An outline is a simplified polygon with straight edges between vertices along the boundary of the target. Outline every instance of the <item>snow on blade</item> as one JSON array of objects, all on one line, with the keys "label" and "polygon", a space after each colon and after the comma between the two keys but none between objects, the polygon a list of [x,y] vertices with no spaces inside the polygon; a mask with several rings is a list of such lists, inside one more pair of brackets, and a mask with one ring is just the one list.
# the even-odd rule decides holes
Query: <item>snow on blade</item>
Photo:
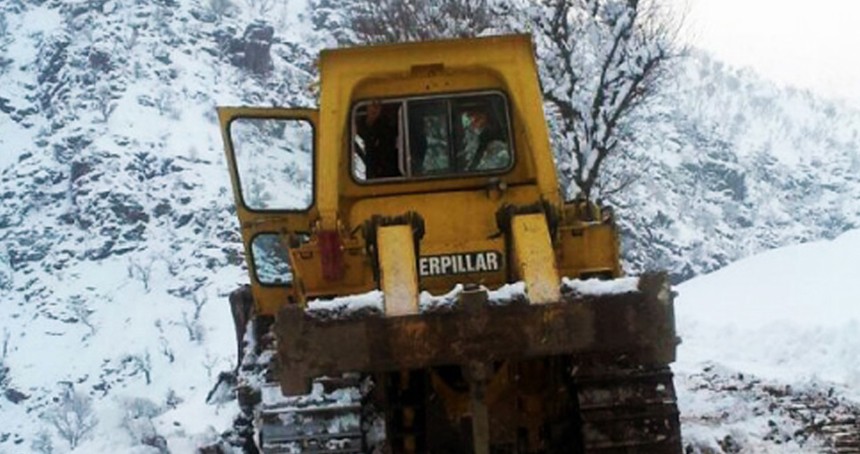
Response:
[{"label": "snow on blade", "polygon": [[460,293],[463,291],[463,284],[457,284],[446,294],[435,296],[426,291],[421,291],[419,298],[419,310],[422,312],[430,312],[441,309],[452,307],[458,301]]},{"label": "snow on blade", "polygon": [[488,292],[488,298],[491,304],[500,305],[509,303],[516,300],[523,300],[527,298],[526,293],[525,283],[521,281],[510,284],[506,284],[499,288]]},{"label": "snow on blade", "polygon": [[[612,280],[605,280],[591,279],[585,280],[562,278],[562,292],[571,293],[578,295],[609,295],[629,293],[638,291],[639,277],[626,277]],[[488,304],[493,305],[502,305],[509,304],[515,301],[528,301],[528,293],[524,282],[520,281],[510,284],[505,284],[494,290],[481,286],[488,294]],[[454,306],[463,290],[463,284],[457,284],[452,290],[443,295],[435,296],[426,291],[422,292],[420,296],[420,308],[422,312],[434,311]]]},{"label": "snow on blade", "polygon": [[347,317],[367,312],[374,313],[382,313],[384,310],[384,301],[383,292],[379,290],[374,290],[366,293],[334,298],[329,300],[323,299],[312,300],[308,302],[306,312],[312,315],[324,317]]},{"label": "snow on blade", "polygon": [[563,292],[571,292],[575,294],[582,295],[596,296],[601,295],[612,295],[630,293],[638,291],[639,277],[626,277],[609,280],[591,279],[583,280],[564,277],[562,280],[562,288]]},{"label": "snow on blade", "polygon": [[[464,288],[463,284],[456,284],[449,292],[439,296],[435,296],[424,290],[420,296],[419,305],[421,312],[430,312],[452,308],[459,301],[459,297]],[[506,284],[492,291],[481,285],[482,290],[487,292],[488,300],[488,304],[493,305],[503,305],[508,304],[516,300],[527,300],[524,282],[517,282],[512,284]]]}]

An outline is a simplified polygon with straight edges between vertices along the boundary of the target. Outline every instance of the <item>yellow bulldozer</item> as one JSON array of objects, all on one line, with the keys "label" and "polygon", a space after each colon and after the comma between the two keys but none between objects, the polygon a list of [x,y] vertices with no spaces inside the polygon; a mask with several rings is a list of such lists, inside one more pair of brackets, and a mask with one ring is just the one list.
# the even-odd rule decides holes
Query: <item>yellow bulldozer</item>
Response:
[{"label": "yellow bulldozer", "polygon": [[588,201],[565,201],[560,192],[550,144],[531,39],[527,34],[325,50],[320,55],[319,109],[224,107],[218,109],[251,283],[230,295],[239,348],[239,400],[253,426],[255,448],[264,452],[387,453],[681,453],[680,428],[671,371],[677,345],[671,293],[665,273],[622,277],[613,213]]}]

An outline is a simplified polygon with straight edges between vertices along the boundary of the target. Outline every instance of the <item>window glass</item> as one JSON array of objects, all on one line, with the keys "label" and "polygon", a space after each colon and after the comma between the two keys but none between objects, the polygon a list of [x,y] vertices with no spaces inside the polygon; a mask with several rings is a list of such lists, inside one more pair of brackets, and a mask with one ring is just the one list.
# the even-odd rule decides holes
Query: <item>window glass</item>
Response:
[{"label": "window glass", "polygon": [[240,182],[242,198],[248,208],[256,210],[287,210],[296,211],[309,209],[313,202],[313,127],[309,121],[297,119],[285,119],[240,117],[232,120],[230,124],[230,134]]},{"label": "window glass", "polygon": [[438,97],[379,101],[373,100],[359,103],[353,111],[353,148],[352,165],[354,175],[359,181],[394,178],[453,175],[499,171],[507,168],[513,163],[506,102],[502,94],[490,94],[443,96]]},{"label": "window glass", "polygon": [[395,178],[405,176],[401,150],[403,150],[402,117],[401,113],[403,106],[402,102],[385,102],[375,101],[361,104],[355,110],[353,121],[354,136],[353,147],[354,151],[353,162],[361,161],[361,166],[353,165],[353,169],[357,178],[362,180],[368,179]]},{"label": "window glass", "polygon": [[287,251],[282,244],[280,235],[264,233],[255,236],[252,242],[252,251],[254,266],[256,272],[257,280],[263,284],[268,285],[280,285],[287,284],[292,282],[292,275]]},{"label": "window glass", "polygon": [[511,155],[508,134],[507,117],[503,97],[496,95],[486,95],[482,96],[463,97],[452,99],[452,113],[454,118],[457,170],[463,172],[486,171],[503,169],[509,166],[511,162]]},{"label": "window glass", "polygon": [[451,158],[448,102],[444,100],[433,100],[429,101],[418,101],[409,103],[409,127],[410,167],[412,175],[424,175],[443,174],[451,172]]}]

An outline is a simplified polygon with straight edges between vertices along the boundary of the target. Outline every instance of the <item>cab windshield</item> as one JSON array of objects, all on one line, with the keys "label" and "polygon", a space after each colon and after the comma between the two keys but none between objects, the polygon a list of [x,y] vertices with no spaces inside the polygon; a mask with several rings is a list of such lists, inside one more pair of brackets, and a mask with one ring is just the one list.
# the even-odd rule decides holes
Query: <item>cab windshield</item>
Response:
[{"label": "cab windshield", "polygon": [[508,169],[513,163],[508,110],[505,98],[500,92],[449,96],[361,101],[354,106],[352,116],[352,168],[355,178],[360,181],[447,176],[480,173],[495,173]]}]

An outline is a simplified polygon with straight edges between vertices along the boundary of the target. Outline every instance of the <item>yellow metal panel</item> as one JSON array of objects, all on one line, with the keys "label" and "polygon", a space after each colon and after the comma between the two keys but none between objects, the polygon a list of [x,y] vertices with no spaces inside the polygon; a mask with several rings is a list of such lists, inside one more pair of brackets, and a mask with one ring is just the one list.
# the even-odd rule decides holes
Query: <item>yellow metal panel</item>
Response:
[{"label": "yellow metal panel", "polygon": [[507,261],[504,239],[496,220],[496,213],[506,204],[517,206],[534,203],[540,197],[536,186],[531,185],[507,188],[501,198],[488,196],[486,189],[453,192],[420,194],[367,198],[352,205],[348,211],[348,225],[355,227],[361,225],[375,215],[386,216],[397,216],[414,210],[424,219],[425,230],[418,253],[423,256],[490,251],[502,254],[501,269],[496,273],[462,274],[445,275],[420,278],[420,289],[435,294],[447,293],[458,283],[476,283],[496,288],[507,282]]},{"label": "yellow metal panel", "polygon": [[[350,178],[348,150],[350,108],[357,99],[381,98],[428,93],[460,92],[472,90],[500,89],[508,95],[514,124],[514,137],[517,148],[517,164],[510,177],[517,176],[517,182],[529,181],[538,186],[541,199],[560,206],[561,200],[543,112],[542,100],[530,35],[514,35],[461,40],[443,40],[323,51],[320,60],[321,89],[320,93],[321,127],[317,181],[328,183],[318,189],[317,204],[323,228],[336,228],[337,214],[343,215],[340,197],[362,197],[401,192],[416,193],[458,188],[474,184],[486,184],[486,178],[462,178],[447,180],[417,181],[394,184],[358,186]],[[435,67],[434,72],[414,71],[414,67]]]},{"label": "yellow metal panel", "polygon": [[608,273],[615,278],[621,275],[619,249],[615,228],[612,224],[582,223],[576,223],[571,226],[561,226],[559,233],[560,256],[558,268],[565,277],[578,278],[583,274],[598,273]]},{"label": "yellow metal panel", "polygon": [[382,281],[381,285],[384,297],[386,316],[392,316],[418,314],[418,286],[413,235],[411,226],[405,225],[395,225],[397,226],[379,227],[377,235],[378,257]]},{"label": "yellow metal panel", "polygon": [[[318,214],[315,205],[304,211],[291,212],[253,211],[243,205],[240,192],[238,171],[234,156],[234,151],[229,129],[230,121],[239,117],[287,119],[298,119],[310,122],[317,131],[319,127],[319,112],[314,109],[300,109],[241,107],[217,107],[227,162],[230,173],[236,209],[240,224],[256,310],[258,315],[274,315],[297,294],[293,286],[263,286],[255,279],[254,264],[251,259],[251,242],[258,233],[270,233],[286,235],[298,232],[306,232],[310,230],[311,224]],[[315,141],[319,140],[318,131],[315,135]]]},{"label": "yellow metal panel", "polygon": [[545,216],[544,214],[516,215],[512,221],[512,233],[516,262],[514,266],[520,277],[525,283],[528,297],[532,304],[540,304],[559,301],[560,297],[560,281],[555,264],[554,253]]}]

